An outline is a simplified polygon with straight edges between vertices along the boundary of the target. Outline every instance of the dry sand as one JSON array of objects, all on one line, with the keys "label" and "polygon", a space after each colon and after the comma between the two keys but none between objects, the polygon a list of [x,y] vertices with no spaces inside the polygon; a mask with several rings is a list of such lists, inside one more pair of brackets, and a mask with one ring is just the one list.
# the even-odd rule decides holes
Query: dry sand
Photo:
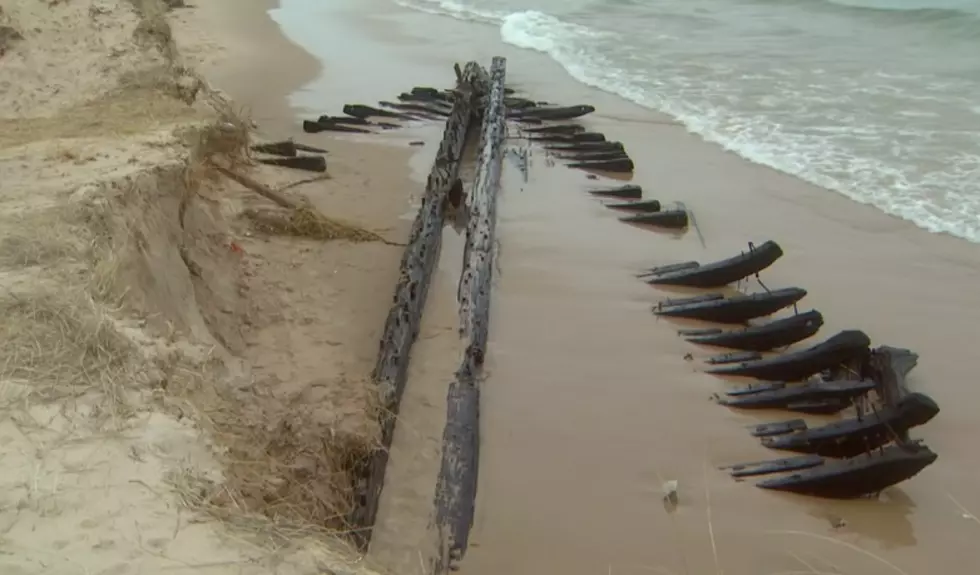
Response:
[{"label": "dry sand", "polygon": [[[4,466],[0,487],[0,572],[13,574],[206,572],[307,574],[370,572],[334,535],[352,502],[351,467],[377,440],[373,389],[368,381],[401,255],[400,248],[373,242],[323,241],[265,235],[240,217],[246,208],[270,208],[266,200],[217,174],[204,159],[230,165],[273,189],[304,179],[306,175],[242,164],[250,116],[265,138],[298,133],[285,96],[318,71],[316,62],[285,40],[265,14],[266,2],[209,1],[167,12],[162,0],[72,0],[51,2],[2,2],[0,14],[0,258],[0,305],[5,319],[0,336],[0,459]],[[323,137],[307,143],[329,147],[330,179],[297,185],[286,194],[327,214],[396,240],[406,234],[413,190],[404,147],[354,144]]]}]

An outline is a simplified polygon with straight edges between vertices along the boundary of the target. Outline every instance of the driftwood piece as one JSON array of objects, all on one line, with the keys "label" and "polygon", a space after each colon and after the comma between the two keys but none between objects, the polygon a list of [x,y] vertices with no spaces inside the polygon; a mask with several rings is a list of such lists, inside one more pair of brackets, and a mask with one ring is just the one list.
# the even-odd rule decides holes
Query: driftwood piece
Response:
[{"label": "driftwood piece", "polygon": [[472,192],[467,199],[468,221],[463,265],[458,292],[461,335],[468,340],[462,361],[447,395],[447,421],[444,433],[442,459],[436,490],[436,522],[441,544],[438,572],[450,571],[466,552],[469,534],[474,518],[478,471],[480,381],[486,352],[495,248],[496,205],[502,167],[506,108],[504,104],[505,58],[495,57],[492,62],[489,85],[483,109],[478,163]]},{"label": "driftwood piece", "polygon": [[467,96],[455,99],[452,112],[446,122],[443,137],[428,178],[423,198],[400,267],[401,273],[384,329],[373,377],[378,386],[381,403],[381,445],[373,454],[360,480],[363,486],[358,505],[349,518],[356,545],[364,551],[370,542],[372,528],[375,521],[401,398],[405,387],[411,349],[417,337],[432,273],[438,261],[445,218],[444,206],[449,192],[457,182],[460,162],[479,93],[474,88],[480,67],[472,61],[460,75],[457,91]]},{"label": "driftwood piece", "polygon": [[216,170],[230,179],[268,199],[281,207],[293,210],[300,209],[300,204],[288,198],[277,191],[241,173],[228,169],[213,162],[210,163]]},{"label": "driftwood piece", "polygon": [[251,148],[254,152],[290,157],[296,156],[299,151],[320,154],[326,154],[327,150],[320,148],[297,143],[292,140],[279,141],[253,145]]}]

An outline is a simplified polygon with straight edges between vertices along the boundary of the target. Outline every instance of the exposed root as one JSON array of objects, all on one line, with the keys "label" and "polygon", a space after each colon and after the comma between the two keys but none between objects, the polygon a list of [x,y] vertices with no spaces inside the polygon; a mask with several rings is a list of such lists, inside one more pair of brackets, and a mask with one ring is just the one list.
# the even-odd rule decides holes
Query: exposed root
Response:
[{"label": "exposed root", "polygon": [[291,210],[267,209],[249,209],[244,211],[243,215],[252,221],[257,230],[269,234],[293,236],[325,241],[338,240],[345,240],[353,242],[380,242],[390,245],[403,245],[388,240],[375,233],[345,222],[324,216],[307,207],[299,207]]},{"label": "exposed root", "polygon": [[254,222],[258,230],[266,233],[308,238],[324,241],[343,239],[354,242],[381,242],[388,245],[404,246],[405,244],[390,241],[376,233],[355,225],[322,215],[308,206],[304,205],[241,173],[211,162],[212,166],[222,174],[275,203],[286,210],[247,209],[243,214]]}]

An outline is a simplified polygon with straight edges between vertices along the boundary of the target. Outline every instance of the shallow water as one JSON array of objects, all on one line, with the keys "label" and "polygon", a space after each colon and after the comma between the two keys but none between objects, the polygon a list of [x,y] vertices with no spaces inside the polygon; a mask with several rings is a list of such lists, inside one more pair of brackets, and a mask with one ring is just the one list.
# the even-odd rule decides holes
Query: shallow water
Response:
[{"label": "shallow water", "polygon": [[980,192],[975,184],[980,173],[980,105],[974,97],[980,87],[980,3],[975,0],[684,0],[398,0],[399,4],[498,28],[502,39],[515,46],[547,53],[577,80],[679,118],[691,130],[751,160],[791,173],[929,229],[980,242]]}]

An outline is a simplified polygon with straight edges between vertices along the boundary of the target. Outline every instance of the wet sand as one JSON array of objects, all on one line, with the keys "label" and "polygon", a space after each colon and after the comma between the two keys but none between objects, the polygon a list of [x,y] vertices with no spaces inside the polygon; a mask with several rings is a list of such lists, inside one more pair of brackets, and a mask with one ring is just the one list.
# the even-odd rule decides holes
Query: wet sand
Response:
[{"label": "wet sand", "polygon": [[[337,112],[344,102],[386,100],[413,85],[449,85],[452,61],[507,56],[509,83],[532,97],[568,104],[591,103],[599,110],[584,123],[624,143],[638,167],[633,181],[644,186],[648,198],[682,201],[694,211],[705,245],[692,230],[680,239],[627,226],[582,191],[593,185],[583,173],[547,166],[541,153],[535,154],[529,183],[506,161],[500,209],[500,272],[494,292],[488,379],[484,387],[478,518],[462,573],[725,573],[732,575],[829,572],[862,574],[958,572],[976,558],[980,525],[966,510],[980,508],[973,439],[980,431],[973,409],[980,397],[969,362],[980,319],[980,246],[931,233],[830,192],[749,162],[695,138],[663,116],[572,81],[559,67],[542,56],[500,44],[496,29],[403,10],[381,0],[320,4],[291,2],[292,19],[306,24],[304,45],[325,63],[328,72],[297,93],[294,103],[315,113]],[[711,404],[710,395],[726,388],[724,381],[698,372],[699,360],[710,353],[676,337],[677,325],[653,318],[649,305],[668,294],[633,279],[632,273],[643,267],[692,259],[712,261],[768,239],[777,240],[787,254],[762,276],[769,287],[803,286],[810,292],[799,307],[820,309],[827,322],[815,341],[852,327],[866,331],[875,343],[912,348],[921,355],[911,386],[936,398],[944,412],[915,434],[941,455],[937,463],[877,501],[833,502],[766,492],[728,478],[716,465],[779,456],[758,446],[744,428],[760,419]],[[662,507],[660,485],[669,478],[679,482],[680,507],[671,514]]]}]

